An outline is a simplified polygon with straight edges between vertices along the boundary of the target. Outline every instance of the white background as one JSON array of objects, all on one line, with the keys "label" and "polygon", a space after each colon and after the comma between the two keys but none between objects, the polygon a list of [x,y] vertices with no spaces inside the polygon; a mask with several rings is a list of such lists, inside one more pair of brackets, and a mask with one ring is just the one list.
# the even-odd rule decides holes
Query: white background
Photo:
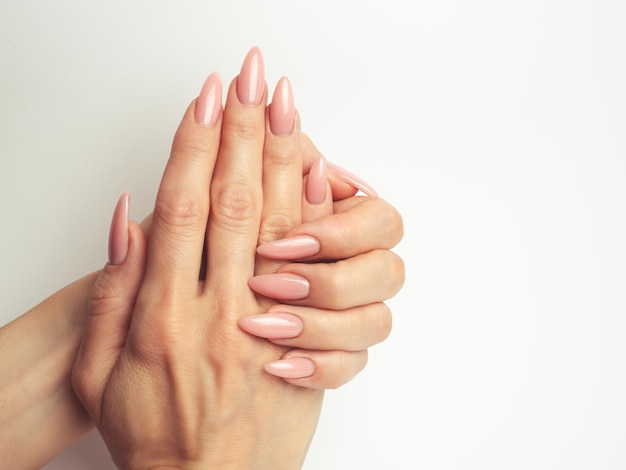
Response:
[{"label": "white background", "polygon": [[[249,48],[257,44],[265,54],[269,90],[283,74],[291,78],[304,129],[331,161],[357,172],[403,213],[406,233],[396,251],[406,260],[406,287],[389,303],[394,312],[394,329],[388,340],[371,349],[369,366],[348,385],[328,393],[320,425],[304,468],[313,470],[356,469],[626,469],[626,137],[626,3],[621,0],[329,1],[56,1],[0,1],[0,290],[2,323],[10,321],[64,285],[105,263],[108,226],[115,202],[124,189],[132,191],[132,217],[140,219],[149,212],[178,120],[210,71],[218,71],[229,83]],[[45,470],[112,469],[108,452],[94,433],[49,464]]]}]

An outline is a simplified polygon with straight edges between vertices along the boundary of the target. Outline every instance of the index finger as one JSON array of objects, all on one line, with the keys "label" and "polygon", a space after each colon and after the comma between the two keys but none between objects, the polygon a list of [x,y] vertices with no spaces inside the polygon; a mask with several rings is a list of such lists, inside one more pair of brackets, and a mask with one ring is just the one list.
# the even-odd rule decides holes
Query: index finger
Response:
[{"label": "index finger", "polygon": [[[199,274],[209,209],[209,189],[220,141],[222,105],[222,89],[220,77],[213,72],[207,79],[198,98],[189,106],[175,135],[170,156],[157,195],[152,223],[145,280],[147,285],[157,285],[163,295],[175,288],[177,293],[191,296],[197,293]],[[163,273],[167,273],[167,282],[163,282]]]},{"label": "index finger", "polygon": [[323,260],[336,260],[345,259],[377,249],[391,249],[399,243],[403,235],[403,224],[402,217],[396,209],[383,199],[367,197],[354,197],[335,202],[335,213],[302,224],[287,232],[282,239],[259,246],[256,251],[263,256],[273,259],[318,261]]}]

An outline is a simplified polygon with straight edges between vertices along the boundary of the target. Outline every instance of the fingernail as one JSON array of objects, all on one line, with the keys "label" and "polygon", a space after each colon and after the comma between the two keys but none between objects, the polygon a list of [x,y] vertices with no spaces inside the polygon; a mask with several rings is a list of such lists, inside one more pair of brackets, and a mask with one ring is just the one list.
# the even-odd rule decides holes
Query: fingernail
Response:
[{"label": "fingernail", "polygon": [[283,313],[273,312],[245,317],[240,320],[239,324],[242,329],[253,335],[270,339],[285,339],[297,337],[303,331],[303,323],[301,319],[295,315],[287,313]]},{"label": "fingernail", "polygon": [[128,232],[129,222],[128,224],[129,213],[130,193],[124,192],[118,201],[112,219],[109,235],[109,264],[114,265],[121,265],[125,260],[128,253],[129,237]]},{"label": "fingernail", "polygon": [[257,253],[262,256],[273,259],[284,260],[291,260],[304,258],[316,255],[320,250],[320,244],[318,240],[310,236],[299,236],[291,237],[266,243],[257,247]]},{"label": "fingernail", "polygon": [[336,176],[343,181],[361,191],[368,196],[377,197],[378,195],[376,191],[373,187],[363,180],[357,176],[342,168],[330,162],[327,162],[327,165]]},{"label": "fingernail", "polygon": [[289,358],[291,359],[280,360],[269,363],[264,366],[265,370],[272,375],[283,378],[303,378],[312,376],[315,371],[315,364],[310,359],[304,358]]},{"label": "fingernail", "polygon": [[265,83],[264,64],[263,57],[258,47],[253,47],[248,53],[245,58],[237,81],[237,94],[240,102],[245,105],[259,105],[263,96]]},{"label": "fingernail", "polygon": [[222,109],[222,86],[220,76],[216,73],[211,73],[205,82],[196,103],[195,117],[196,123],[209,127],[214,127],[218,120]]},{"label": "fingernail", "polygon": [[324,157],[320,156],[312,166],[308,175],[305,191],[306,198],[309,203],[315,205],[323,203],[326,197],[327,181],[326,161]]},{"label": "fingernail", "polygon": [[269,111],[270,128],[273,134],[277,136],[288,136],[292,134],[294,126],[295,111],[294,104],[293,94],[290,82],[286,77],[282,77],[279,81],[275,89]]},{"label": "fingernail", "polygon": [[289,273],[277,273],[273,274],[259,275],[249,279],[249,286],[258,293],[274,299],[291,300],[297,300],[306,298],[310,290],[310,285],[308,280],[301,276]]}]

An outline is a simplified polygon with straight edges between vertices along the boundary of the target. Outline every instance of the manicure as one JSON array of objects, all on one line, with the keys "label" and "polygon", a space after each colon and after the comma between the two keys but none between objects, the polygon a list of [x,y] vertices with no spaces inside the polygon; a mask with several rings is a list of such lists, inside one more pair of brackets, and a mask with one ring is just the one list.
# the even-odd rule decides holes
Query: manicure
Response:
[{"label": "manicure", "polygon": [[318,240],[311,236],[303,235],[299,236],[290,237],[266,243],[257,247],[257,253],[262,256],[273,259],[282,260],[293,260],[305,258],[316,255],[320,250],[320,244]]},{"label": "manicure", "polygon": [[195,117],[196,123],[209,127],[214,127],[218,120],[222,109],[222,86],[220,77],[217,73],[213,73],[206,79],[196,103]]},{"label": "manicure", "polygon": [[253,47],[248,53],[243,63],[237,82],[237,94],[240,102],[245,105],[255,106],[260,104],[263,97],[265,85],[264,63],[262,54],[258,47]]},{"label": "manicure", "polygon": [[378,195],[375,189],[370,185],[359,177],[344,169],[330,162],[327,162],[327,165],[331,170],[339,179],[361,191],[365,194],[372,197],[377,197]]},{"label": "manicure", "polygon": [[124,192],[118,201],[112,218],[109,235],[109,248],[108,252],[109,264],[114,265],[121,265],[125,260],[128,254],[129,236],[128,232],[129,226],[129,215],[130,193]]},{"label": "manicure", "polygon": [[309,203],[315,205],[322,204],[326,198],[327,182],[328,181],[326,167],[326,162],[324,157],[320,156],[312,166],[308,175],[305,191],[306,198]]},{"label": "manicure", "polygon": [[295,358],[280,360],[269,363],[264,366],[265,370],[272,375],[283,378],[290,378],[294,379],[299,378],[304,378],[312,376],[315,372],[315,364],[310,359],[293,357]]},{"label": "manicure", "polygon": [[295,112],[293,95],[291,85],[289,81],[286,77],[282,77],[279,81],[275,89],[269,111],[270,128],[272,133],[277,136],[288,136],[292,134],[294,126]]},{"label": "manicure", "polygon": [[254,315],[242,318],[239,322],[239,326],[247,332],[256,336],[271,339],[287,339],[296,337],[303,331],[303,322],[298,316],[287,313],[272,312],[274,313],[269,313]]},{"label": "manicure", "polygon": [[309,281],[303,277],[295,274],[287,273],[277,273],[273,274],[259,275],[248,280],[250,288],[260,294],[274,299],[291,300],[297,300],[306,298],[309,295],[310,287]]}]

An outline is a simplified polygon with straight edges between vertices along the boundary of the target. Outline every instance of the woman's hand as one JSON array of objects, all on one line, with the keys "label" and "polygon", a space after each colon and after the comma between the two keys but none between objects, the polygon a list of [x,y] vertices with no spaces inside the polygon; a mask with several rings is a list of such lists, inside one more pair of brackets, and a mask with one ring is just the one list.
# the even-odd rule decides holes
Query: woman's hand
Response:
[{"label": "woman's hand", "polygon": [[[292,99],[283,100],[291,95],[287,80],[280,79],[270,107],[264,154],[264,175],[269,175],[265,188],[280,187],[281,182],[271,180],[283,170],[299,136],[306,174],[302,199],[302,224],[287,231],[279,240],[265,242],[261,233],[257,252],[260,256],[258,266],[269,260],[299,260],[251,278],[249,285],[257,292],[285,303],[271,306],[264,314],[245,317],[238,322],[243,330],[291,349],[281,359],[265,365],[266,371],[298,386],[322,389],[339,387],[349,381],[367,364],[367,349],[389,336],[391,326],[391,311],[383,302],[396,294],[404,283],[404,266],[400,257],[390,251],[403,237],[402,217],[390,204],[377,197],[374,189],[358,177],[334,165],[328,169],[324,158],[307,136],[289,132],[275,132],[292,126],[274,125],[276,116],[293,116]],[[292,200],[278,191],[271,191],[275,198],[264,201],[265,221],[279,220],[283,231],[289,225],[282,216],[285,202]],[[295,280],[308,285],[308,290],[293,292],[287,288]],[[357,189],[372,197],[353,197]],[[271,166],[279,161],[277,169]]]},{"label": "woman's hand", "polygon": [[[280,360],[266,365],[267,371],[299,386],[315,388],[337,388],[352,379],[366,365],[368,348],[386,339],[390,332],[392,322],[391,311],[384,302],[398,292],[404,281],[404,266],[400,257],[390,251],[402,237],[402,218],[394,208],[382,199],[367,197],[354,197],[334,203],[334,214],[300,225],[287,232],[283,238],[260,246],[256,251],[269,258],[302,261],[281,266],[276,273],[253,278],[249,284],[258,291],[285,301],[285,303],[272,306],[265,314],[246,317],[240,320],[240,326],[249,333],[269,339],[276,344],[292,348]],[[280,290],[273,290],[276,277],[286,274],[300,276],[308,281],[313,288],[305,299],[283,298]]]},{"label": "woman's hand", "polygon": [[[249,284],[259,292],[286,303],[272,306],[265,314],[244,317],[240,322],[241,328],[252,334],[291,348],[281,359],[265,365],[266,371],[296,385],[320,389],[336,388],[350,381],[367,363],[367,349],[388,337],[392,322],[391,311],[383,302],[396,294],[404,282],[404,267],[401,259],[390,251],[403,237],[402,218],[396,209],[378,196],[373,187],[355,175],[335,165],[327,164],[322,154],[305,134],[292,132],[295,113],[289,82],[283,78],[277,85],[269,108],[264,147],[265,175],[278,175],[289,154],[299,147],[303,164],[302,224],[288,230],[283,238],[263,244],[264,235],[260,235],[258,252],[263,258],[306,263],[303,267],[295,263],[279,268],[277,272],[303,276],[315,289],[304,299],[292,299],[280,287],[280,276],[253,278]],[[265,200],[266,222],[282,218],[284,200],[279,192],[273,201]],[[145,234],[149,233],[152,215],[142,221]],[[265,182],[266,187],[280,188],[281,183],[275,184],[270,180]],[[358,189],[370,197],[354,196]],[[271,167],[272,162],[279,162],[278,169]],[[270,289],[278,282],[278,289]]]},{"label": "woman's hand", "polygon": [[[74,388],[100,431],[117,465],[123,468],[300,468],[314,432],[322,402],[322,392],[293,386],[262,371],[263,364],[280,358],[288,348],[247,335],[236,324],[243,315],[264,313],[274,302],[256,296],[247,282],[255,274],[256,250],[260,232],[265,242],[283,235],[284,229],[279,220],[292,227],[301,220],[302,162],[296,151],[286,155],[283,178],[276,176],[274,188],[263,187],[263,150],[266,94],[261,53],[254,48],[245,59],[240,76],[231,84],[222,116],[218,78],[212,74],[195,104],[187,110],[174,140],[171,156],[158,191],[145,266],[142,258],[146,241],[140,228],[132,222],[128,226],[128,248],[125,253],[125,203],[120,204],[114,230],[112,258],[122,264],[105,266],[93,288],[82,344],[73,373]],[[267,220],[261,201],[277,201],[285,195],[292,203],[286,206],[280,218]],[[206,280],[199,281],[203,248],[206,244]],[[268,260],[257,272],[269,272],[277,263]]]}]

